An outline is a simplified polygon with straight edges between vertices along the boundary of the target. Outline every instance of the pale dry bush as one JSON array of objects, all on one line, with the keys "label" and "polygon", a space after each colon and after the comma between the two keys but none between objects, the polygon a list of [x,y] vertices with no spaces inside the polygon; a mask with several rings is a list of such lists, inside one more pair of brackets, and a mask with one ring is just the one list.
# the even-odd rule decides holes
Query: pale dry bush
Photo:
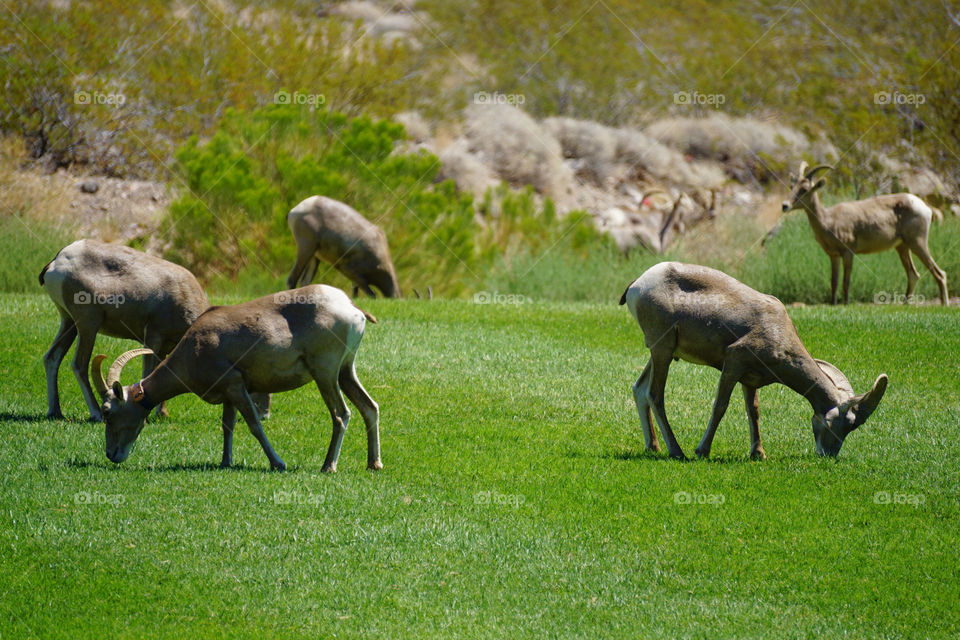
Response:
[{"label": "pale dry bush", "polygon": [[686,154],[725,163],[732,174],[741,179],[747,176],[737,175],[740,171],[747,171],[756,175],[764,172],[777,173],[811,151],[811,143],[800,131],[778,123],[743,117],[734,118],[722,113],[716,113],[703,118],[666,118],[653,123],[645,130],[648,135]]},{"label": "pale dry bush", "polygon": [[684,155],[643,132],[635,129],[623,128],[616,130],[616,160],[631,167],[639,168],[654,177],[670,183],[704,189],[718,188],[726,180],[722,168],[711,162],[688,162]]},{"label": "pale dry bush", "polygon": [[16,216],[28,222],[62,228],[74,226],[70,210],[72,181],[57,175],[48,175],[35,168],[27,167],[28,156],[22,140],[16,136],[0,136],[0,217]]},{"label": "pale dry bush", "polygon": [[598,184],[603,184],[604,180],[613,173],[617,147],[617,140],[614,130],[596,122],[562,117],[551,117],[542,121],[543,128],[559,142],[564,157],[581,161],[581,172]]},{"label": "pale dry bush", "polygon": [[438,153],[438,157],[441,163],[441,168],[437,175],[441,179],[452,179],[459,190],[470,192],[479,197],[490,187],[494,186],[496,182],[489,168],[481,161],[479,157],[469,151],[468,142],[464,139],[459,139]]},{"label": "pale dry bush", "polygon": [[399,124],[403,125],[409,137],[417,143],[424,143],[431,139],[431,131],[430,126],[420,113],[415,111],[406,111],[394,115],[393,120]]},{"label": "pale dry bush", "polygon": [[514,186],[532,185],[541,194],[556,198],[562,197],[569,191],[572,180],[571,170],[564,164],[560,144],[532,118],[520,109],[510,105],[473,105],[466,110],[465,129],[470,152],[477,154],[482,162],[496,172],[500,178]]}]

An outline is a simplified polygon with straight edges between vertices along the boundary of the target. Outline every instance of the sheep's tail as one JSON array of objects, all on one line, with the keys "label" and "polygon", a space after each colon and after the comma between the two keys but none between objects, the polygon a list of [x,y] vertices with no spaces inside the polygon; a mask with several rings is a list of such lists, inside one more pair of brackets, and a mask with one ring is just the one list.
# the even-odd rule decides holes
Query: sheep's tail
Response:
[{"label": "sheep's tail", "polygon": [[626,302],[627,297],[627,293],[632,283],[625,289],[625,290],[620,299],[619,304],[620,305],[624,305]]},{"label": "sheep's tail", "polygon": [[45,283],[45,275],[54,261],[52,260],[46,264],[41,271],[38,278],[40,284],[42,287]]},{"label": "sheep's tail", "polygon": [[373,323],[374,324],[378,324],[376,317],[371,314],[368,312],[358,307],[355,307],[362,312],[366,319]]}]

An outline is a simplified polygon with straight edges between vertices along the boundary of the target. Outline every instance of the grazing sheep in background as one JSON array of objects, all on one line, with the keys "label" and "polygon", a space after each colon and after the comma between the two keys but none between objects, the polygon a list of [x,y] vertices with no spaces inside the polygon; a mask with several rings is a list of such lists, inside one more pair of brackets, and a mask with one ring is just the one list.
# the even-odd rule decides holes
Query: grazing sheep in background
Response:
[{"label": "grazing sheep in background", "polygon": [[720,271],[697,265],[663,262],[650,268],[627,288],[619,302],[626,305],[640,326],[652,357],[632,388],[641,421],[646,448],[657,452],[661,449],[652,428],[651,407],[672,458],[685,459],[669,424],[664,410],[664,390],[671,362],[677,359],[716,368],[722,373],[709,425],[695,453],[708,458],[717,427],[726,410],[732,390],[739,381],[744,393],[751,434],[751,458],[765,459],[759,432],[759,388],[779,381],[808,399],[814,411],[812,422],[817,453],[835,457],[849,433],[861,426],[877,407],[886,390],[887,376],[881,373],[868,393],[857,396],[841,371],[829,363],[810,357],[782,303],[777,298],[758,292]]},{"label": "grazing sheep in background", "polygon": [[213,405],[222,403],[223,451],[221,467],[232,465],[233,431],[238,410],[261,445],[273,470],[284,470],[286,466],[268,442],[251,394],[280,392],[296,389],[312,381],[317,385],[333,421],[332,437],[322,471],[335,472],[350,414],[341,395],[341,389],[360,411],[366,425],[369,469],[381,469],[379,437],[379,409],[358,380],[354,363],[367,321],[376,319],[356,307],[342,290],[323,285],[315,285],[282,292],[237,305],[210,308],[196,320],[170,355],[140,382],[124,387],[120,382],[121,370],[133,357],[149,354],[149,350],[139,349],[123,353],[111,366],[105,380],[102,373],[103,354],[94,358],[95,384],[103,402],[103,413],[106,423],[106,456],[116,464],[127,459],[153,405],[183,393],[194,393]]},{"label": "grazing sheep in background", "polygon": [[127,247],[90,240],[80,240],[65,247],[41,271],[39,280],[60,314],[61,324],[51,347],[44,356],[47,388],[48,418],[62,419],[58,386],[58,371],[64,357],[74,341],[79,340],[72,367],[93,421],[101,420],[100,408],[93,394],[88,377],[89,364],[97,334],[134,340],[150,348],[156,355],[144,359],[143,374],[147,376],[165,354],[171,351],[195,319],[209,307],[208,299],[195,277],[185,268]]},{"label": "grazing sheep in background", "polygon": [[312,196],[299,203],[287,214],[287,221],[297,246],[296,262],[287,280],[288,289],[309,284],[315,276],[320,258],[329,263],[353,282],[353,297],[361,290],[372,297],[377,297],[371,287],[376,286],[384,296],[391,298],[401,297],[401,292],[385,235],[381,229],[345,203],[322,196]]},{"label": "grazing sheep in background", "polygon": [[794,178],[795,182],[787,200],[782,203],[783,213],[798,208],[805,211],[817,241],[831,259],[831,303],[836,305],[839,273],[841,262],[843,266],[843,302],[848,303],[850,278],[855,254],[881,252],[895,247],[907,275],[906,299],[910,300],[919,277],[910,252],[917,255],[933,276],[939,287],[942,304],[949,305],[946,274],[934,261],[928,249],[928,236],[931,223],[937,212],[915,195],[902,193],[878,196],[863,200],[839,203],[827,209],[821,204],[817,192],[827,183],[825,178],[814,181],[818,172],[832,167],[821,165],[807,171],[805,161]]}]

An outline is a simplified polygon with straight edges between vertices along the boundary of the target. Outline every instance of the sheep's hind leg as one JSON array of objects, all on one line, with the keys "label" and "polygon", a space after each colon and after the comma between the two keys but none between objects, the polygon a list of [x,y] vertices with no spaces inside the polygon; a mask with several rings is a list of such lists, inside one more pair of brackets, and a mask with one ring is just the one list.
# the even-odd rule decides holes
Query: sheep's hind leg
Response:
[{"label": "sheep's hind leg", "polygon": [[61,324],[50,348],[43,357],[46,376],[47,388],[48,411],[46,417],[50,419],[63,419],[60,402],[58,383],[58,372],[64,358],[77,336],[77,328],[72,318],[63,311],[60,311],[61,319]]},{"label": "sheep's hind leg", "polygon": [[640,376],[632,387],[632,391],[640,418],[646,451],[660,452],[661,448],[656,433],[653,428],[652,423],[652,417],[648,395],[651,365],[649,361]]},{"label": "sheep's hind leg", "polygon": [[669,349],[662,347],[656,347],[651,352],[651,380],[647,393],[648,400],[653,408],[653,412],[667,445],[669,457],[685,461],[686,458],[676,439],[665,414],[664,395],[665,386],[673,353],[672,345]]},{"label": "sheep's hind leg", "polygon": [[330,445],[321,471],[332,473],[336,471],[343,440],[349,421],[350,413],[344,402],[337,380],[329,380],[325,378],[315,378],[318,388],[332,418],[332,432]]},{"label": "sheep's hind leg", "polygon": [[379,408],[377,404],[365,390],[357,377],[353,362],[340,368],[339,380],[340,386],[348,398],[360,411],[365,423],[367,434],[368,456],[368,469],[375,470],[381,470],[383,466],[380,456],[379,423]]},{"label": "sheep's hind leg", "polygon": [[233,435],[237,414],[237,410],[235,406],[228,401],[223,402],[222,426],[223,432],[223,448],[222,459],[220,465],[221,468],[228,468],[232,466],[232,457]]}]

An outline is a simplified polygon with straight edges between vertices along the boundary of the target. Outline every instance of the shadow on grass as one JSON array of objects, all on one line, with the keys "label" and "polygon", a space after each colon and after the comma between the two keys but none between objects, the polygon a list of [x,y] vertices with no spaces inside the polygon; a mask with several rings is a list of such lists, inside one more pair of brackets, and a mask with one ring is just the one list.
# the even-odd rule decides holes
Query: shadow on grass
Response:
[{"label": "shadow on grass", "polygon": [[664,452],[653,452],[645,450],[631,449],[626,449],[605,454],[600,457],[608,459],[613,459],[625,461],[642,460],[654,461],[698,463],[709,464],[739,464],[757,462],[751,459],[748,454],[728,454],[712,455],[708,458],[704,459],[687,454],[685,459],[679,460],[671,458]]},{"label": "shadow on grass", "polygon": [[63,418],[48,418],[44,413],[34,414],[21,413],[5,411],[0,413],[0,422],[9,421],[34,423],[47,422],[60,423],[58,422],[74,423],[87,422],[84,420],[74,420]]},{"label": "shadow on grass", "polygon": [[[238,472],[273,473],[268,466],[234,464],[231,468],[221,469],[219,463],[181,463],[166,465],[149,465],[145,467],[131,466],[126,466],[121,463],[113,463],[108,460],[94,461],[70,459],[65,462],[66,466],[76,469],[86,469],[90,468],[121,471],[125,469],[142,472],[221,472],[225,473]],[[298,471],[297,467],[288,466],[285,474]]]}]

